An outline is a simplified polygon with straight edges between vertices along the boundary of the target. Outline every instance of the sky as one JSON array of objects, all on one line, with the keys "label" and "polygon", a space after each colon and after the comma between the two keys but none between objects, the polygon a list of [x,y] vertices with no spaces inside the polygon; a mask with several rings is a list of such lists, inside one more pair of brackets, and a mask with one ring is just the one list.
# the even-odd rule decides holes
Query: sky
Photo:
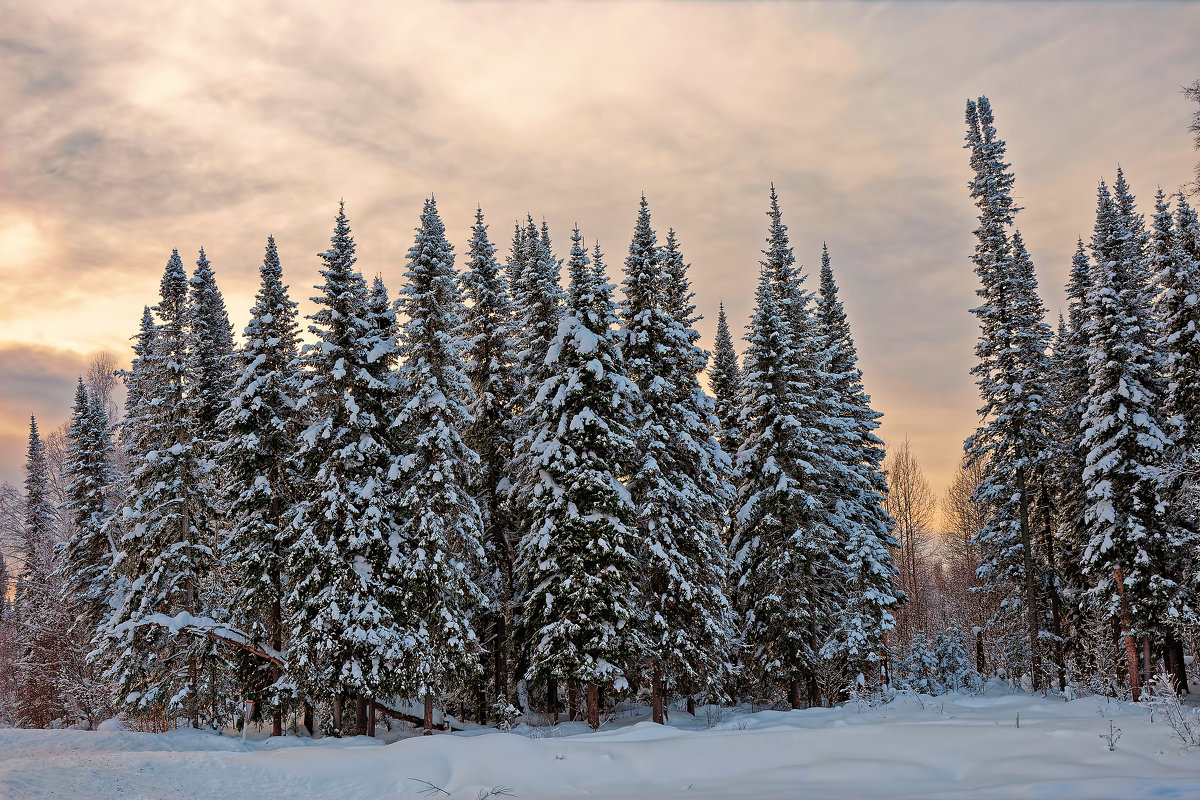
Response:
[{"label": "sky", "polygon": [[690,264],[704,345],[711,347],[718,303],[724,302],[737,336],[747,320],[766,231],[769,186],[775,184],[799,262],[814,272],[827,242],[885,440],[908,438],[936,492],[950,483],[976,419],[978,397],[970,374],[975,340],[972,206],[963,119],[966,99],[988,95],[1016,175],[1017,221],[1034,260],[1052,322],[1064,305],[1062,289],[1077,238],[1090,236],[1097,182],[1122,166],[1145,212],[1158,185],[1170,193],[1190,178],[1197,157],[1187,127],[1194,111],[1179,89],[1200,77],[1200,3],[717,2],[251,2],[157,3],[0,0],[0,481],[20,482],[30,413],[46,432],[68,419],[75,378],[99,350],[127,359],[143,306],[153,304],[172,247],[191,265],[202,245],[212,262],[238,332],[246,324],[267,234],[275,235],[287,279],[305,314],[340,199],[345,199],[363,272],[398,289],[424,197],[434,194],[458,255],[464,252],[477,203],[483,207],[494,240],[506,253],[515,219],[546,219],[560,257],[575,223],[618,267],[627,251],[639,198],[644,191],[660,236],[673,226]]}]

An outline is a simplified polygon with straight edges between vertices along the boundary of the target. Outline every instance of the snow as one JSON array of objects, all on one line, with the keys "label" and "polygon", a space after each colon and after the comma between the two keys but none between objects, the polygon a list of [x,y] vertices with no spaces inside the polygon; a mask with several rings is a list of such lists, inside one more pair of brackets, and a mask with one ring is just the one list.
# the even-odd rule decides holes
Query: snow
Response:
[{"label": "snow", "polygon": [[[887,706],[856,706],[783,712],[700,708],[694,718],[673,707],[666,726],[653,725],[642,716],[621,717],[591,734],[582,722],[565,722],[555,728],[519,726],[512,733],[476,728],[461,733],[403,737],[387,745],[377,739],[250,738],[182,730],[160,735],[118,731],[111,722],[100,732],[0,729],[0,798],[152,798],[414,798],[431,796],[426,780],[456,798],[472,799],[500,786],[519,798],[877,798],[1007,797],[1064,798],[1200,797],[1200,752],[1182,750],[1161,720],[1151,723],[1145,707],[1092,697],[1067,702],[1052,696],[1009,694],[993,686],[986,697],[900,695]],[[1112,753],[1100,737],[1111,721],[1122,732]]]}]

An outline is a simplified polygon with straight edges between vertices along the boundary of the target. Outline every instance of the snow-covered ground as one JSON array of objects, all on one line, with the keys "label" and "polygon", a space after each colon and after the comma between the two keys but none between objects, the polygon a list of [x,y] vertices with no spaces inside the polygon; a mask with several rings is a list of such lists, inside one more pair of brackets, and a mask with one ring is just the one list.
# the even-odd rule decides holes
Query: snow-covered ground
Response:
[{"label": "snow-covered ground", "polygon": [[[390,744],[366,738],[312,740],[294,737],[246,742],[231,736],[182,730],[160,735],[123,732],[0,730],[0,798],[165,798],[250,799],[451,797],[475,800],[490,791],[521,798],[989,798],[1200,798],[1200,749],[1184,750],[1159,717],[1152,723],[1145,707],[1092,697],[1071,701],[1038,695],[1010,695],[994,689],[985,696],[899,697],[885,706],[761,712],[702,709],[695,719],[676,709],[665,728],[636,717],[617,720],[593,734],[578,722],[551,728],[523,728],[511,733],[483,730],[402,738]],[[1111,721],[1121,731],[1113,752],[1102,737]]]}]

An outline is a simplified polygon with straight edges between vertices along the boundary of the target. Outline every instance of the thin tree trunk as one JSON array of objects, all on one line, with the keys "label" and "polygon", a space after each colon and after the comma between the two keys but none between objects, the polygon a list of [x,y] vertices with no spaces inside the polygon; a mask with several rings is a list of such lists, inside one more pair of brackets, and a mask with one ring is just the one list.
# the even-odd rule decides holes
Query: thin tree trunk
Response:
[{"label": "thin tree trunk", "polygon": [[371,737],[376,737],[376,727],[377,721],[375,700],[370,700],[368,706],[367,731],[367,735]]},{"label": "thin tree trunk", "polygon": [[568,716],[570,721],[575,721],[579,718],[578,709],[578,683],[575,679],[568,682]]},{"label": "thin tree trunk", "polygon": [[424,700],[423,735],[432,735],[433,731],[433,719],[434,699],[432,694],[425,694]]},{"label": "thin tree trunk", "polygon": [[1121,633],[1124,637],[1132,701],[1139,702],[1141,693],[1138,650],[1136,640],[1132,632],[1132,622],[1124,598],[1123,578],[1121,568],[1117,567],[1114,572],[1118,593],[1120,612]]},{"label": "thin tree trunk", "polygon": [[663,703],[663,678],[661,670],[655,669],[652,675],[651,683],[652,719],[654,723],[660,724],[664,724]]},{"label": "thin tree trunk", "polygon": [[303,704],[303,725],[308,731],[311,738],[317,738],[318,735],[316,717],[314,708],[311,703],[305,701]]},{"label": "thin tree trunk", "polygon": [[557,725],[559,721],[558,683],[556,677],[549,677],[547,680],[547,703],[549,712],[551,717],[552,725]]},{"label": "thin tree trunk", "polygon": [[1150,639],[1148,635],[1143,635],[1142,640],[1143,680],[1143,685],[1147,684],[1154,676],[1155,672],[1153,662]]},{"label": "thin tree trunk", "polygon": [[686,700],[686,710],[688,714],[694,717],[696,714],[695,700],[693,695],[689,695]]},{"label": "thin tree trunk", "polygon": [[1020,535],[1023,553],[1024,587],[1028,632],[1030,643],[1030,664],[1032,688],[1035,691],[1042,689],[1041,658],[1038,638],[1039,628],[1038,600],[1037,596],[1029,515],[1029,504],[1025,468],[1017,469],[1016,479],[1019,496]]},{"label": "thin tree trunk", "polygon": [[341,736],[343,731],[342,723],[343,719],[343,698],[340,694],[334,698],[332,705],[332,720],[335,736]]},{"label": "thin tree trunk", "polygon": [[360,692],[356,698],[356,727],[355,734],[362,735],[366,732],[368,723],[368,702],[364,695]]},{"label": "thin tree trunk", "polygon": [[1171,632],[1167,632],[1165,636],[1164,647],[1166,651],[1168,668],[1171,675],[1176,692],[1181,696],[1189,692],[1187,681],[1186,668],[1182,642],[1175,638]]},{"label": "thin tree trunk", "polygon": [[[272,570],[271,578],[274,591],[268,619],[271,647],[277,654],[283,651],[282,629],[283,625],[282,598],[282,577],[278,568]],[[277,707],[273,713],[272,736],[283,736],[283,707]],[[278,499],[273,497],[271,501],[272,518],[282,530],[282,513]],[[282,675],[282,666],[272,663],[270,673],[273,684],[277,683]],[[281,555],[278,551],[279,543],[272,541],[272,548],[277,556]]]},{"label": "thin tree trunk", "polygon": [[983,643],[983,632],[981,627],[976,630],[976,670],[981,676],[986,674],[985,667],[985,661]]},{"label": "thin tree trunk", "polygon": [[791,707],[794,711],[802,708],[801,703],[801,683],[798,679],[791,681],[789,692],[789,699]]},{"label": "thin tree trunk", "polygon": [[598,729],[600,724],[599,686],[596,682],[592,681],[587,684],[587,716],[589,727],[594,730]]}]

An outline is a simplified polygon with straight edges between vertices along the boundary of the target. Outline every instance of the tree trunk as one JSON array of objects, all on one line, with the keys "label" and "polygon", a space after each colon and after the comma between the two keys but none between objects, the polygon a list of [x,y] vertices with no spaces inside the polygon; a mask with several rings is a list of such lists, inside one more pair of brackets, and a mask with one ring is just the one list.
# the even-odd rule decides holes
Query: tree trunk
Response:
[{"label": "tree trunk", "polygon": [[570,721],[575,721],[579,718],[578,709],[578,683],[575,679],[568,682],[568,716]]},{"label": "tree trunk", "polygon": [[1032,689],[1036,691],[1042,688],[1040,644],[1038,640],[1039,627],[1038,599],[1036,585],[1029,514],[1029,504],[1025,468],[1019,468],[1016,473],[1017,490],[1019,494],[1019,520],[1024,574],[1024,590],[1028,631],[1030,643],[1030,665]]},{"label": "tree trunk", "polygon": [[809,706],[811,708],[823,706],[821,693],[818,682],[815,676],[810,676],[807,682]]},{"label": "tree trunk", "polygon": [[599,688],[598,684],[593,681],[587,684],[587,716],[589,727],[593,730],[599,729],[600,723]]},{"label": "tree trunk", "polygon": [[343,698],[340,694],[334,698],[332,705],[332,722],[334,731],[334,735],[340,737],[343,731]]},{"label": "tree trunk", "polygon": [[547,679],[547,703],[552,725],[557,725],[559,721],[558,681],[554,676]]},{"label": "tree trunk", "polygon": [[[268,620],[271,647],[277,654],[283,651],[282,577],[278,569],[274,569],[271,575],[272,587],[275,593],[271,605]],[[273,713],[272,736],[281,736],[283,732],[283,707],[277,707]],[[282,512],[278,498],[273,497],[271,501],[272,518],[281,531],[283,527]],[[273,684],[277,683],[282,675],[282,667],[272,663],[270,671]],[[282,556],[278,551],[279,544],[273,540],[272,546],[277,556]]]},{"label": "tree trunk", "polygon": [[983,632],[981,627],[976,630],[976,671],[981,676],[985,675],[985,661],[983,643]]},{"label": "tree trunk", "polygon": [[686,700],[686,710],[688,714],[694,717],[696,715],[695,700],[693,695],[689,695]]},{"label": "tree trunk", "polygon": [[1132,622],[1124,598],[1123,578],[1121,569],[1118,567],[1113,570],[1119,598],[1121,632],[1125,640],[1125,645],[1132,701],[1139,702],[1141,693],[1138,650],[1136,640],[1132,632]]},{"label": "tree trunk", "polygon": [[1177,694],[1181,696],[1188,693],[1186,669],[1182,642],[1176,639],[1172,633],[1168,631],[1164,636],[1164,647],[1166,654],[1167,668],[1172,677],[1172,681]]},{"label": "tree trunk", "polygon": [[368,702],[364,695],[360,692],[356,698],[356,735],[363,735],[367,732]]},{"label": "tree trunk", "polygon": [[367,730],[367,735],[374,738],[376,735],[376,723],[377,719],[376,714],[376,704],[372,699],[368,705]]},{"label": "tree trunk", "polygon": [[792,710],[797,710],[802,708],[801,701],[801,683],[798,679],[791,682],[789,692],[789,699]]},{"label": "tree trunk", "polygon": [[659,724],[664,724],[663,703],[663,678],[661,670],[655,669],[652,675],[651,684],[651,688],[652,722]]},{"label": "tree trunk", "polygon": [[432,735],[433,731],[433,719],[434,699],[432,694],[425,694],[424,700],[423,735]]},{"label": "tree trunk", "polygon": [[318,735],[316,718],[313,706],[306,700],[303,704],[303,725],[308,731],[311,738],[317,738]]}]

